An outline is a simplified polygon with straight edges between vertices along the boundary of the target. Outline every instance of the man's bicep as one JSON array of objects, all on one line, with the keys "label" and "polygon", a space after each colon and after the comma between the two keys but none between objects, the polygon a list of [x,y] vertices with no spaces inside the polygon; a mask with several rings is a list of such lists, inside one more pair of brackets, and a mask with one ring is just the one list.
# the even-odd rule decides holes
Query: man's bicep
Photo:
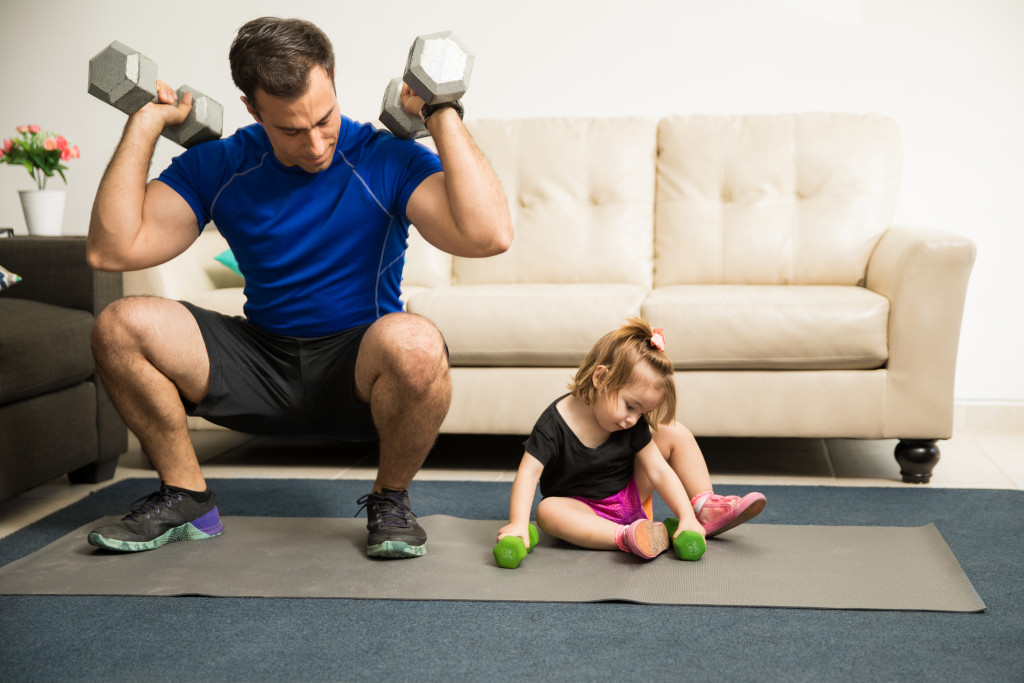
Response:
[{"label": "man's bicep", "polygon": [[188,202],[172,188],[159,180],[153,180],[148,184],[143,208],[142,223],[134,252],[138,268],[143,268],[161,264],[184,252],[199,236],[199,225],[196,216]]},{"label": "man's bicep", "polygon": [[406,216],[428,243],[445,252],[460,255],[461,247],[458,238],[457,227],[451,209],[443,172],[437,172],[425,178],[411,194],[406,207]]}]

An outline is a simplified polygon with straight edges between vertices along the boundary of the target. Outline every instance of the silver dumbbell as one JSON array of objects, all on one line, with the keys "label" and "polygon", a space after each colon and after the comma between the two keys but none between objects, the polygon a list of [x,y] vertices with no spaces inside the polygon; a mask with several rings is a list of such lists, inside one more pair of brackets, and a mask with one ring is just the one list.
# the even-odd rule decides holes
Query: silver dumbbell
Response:
[{"label": "silver dumbbell", "polygon": [[[156,84],[157,66],[155,62],[139,52],[115,40],[89,61],[89,93],[129,115],[134,113],[157,98]],[[221,137],[223,128],[223,108],[220,103],[187,85],[183,85],[175,91],[179,99],[187,92],[193,93],[193,106],[185,121],[176,126],[164,128],[162,136],[187,148],[196,144]]]},{"label": "silver dumbbell", "polygon": [[392,79],[386,89],[381,109],[380,120],[397,137],[414,139],[430,135],[420,118],[405,111],[400,98],[403,81],[427,104],[438,104],[459,100],[467,91],[474,61],[474,57],[449,30],[417,37],[410,48],[403,78]]}]

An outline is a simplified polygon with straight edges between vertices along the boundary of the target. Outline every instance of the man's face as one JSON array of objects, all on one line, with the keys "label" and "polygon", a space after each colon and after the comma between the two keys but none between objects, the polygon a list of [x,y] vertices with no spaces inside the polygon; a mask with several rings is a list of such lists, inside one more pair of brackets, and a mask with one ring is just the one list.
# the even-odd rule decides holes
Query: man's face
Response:
[{"label": "man's face", "polygon": [[297,166],[309,173],[316,173],[329,167],[334,157],[340,126],[340,114],[337,99],[332,80],[322,68],[315,68],[311,71],[309,86],[304,94],[295,99],[281,99],[268,95],[259,89],[254,97],[258,109],[244,97],[242,99],[251,115],[264,126],[277,159],[286,166]]}]

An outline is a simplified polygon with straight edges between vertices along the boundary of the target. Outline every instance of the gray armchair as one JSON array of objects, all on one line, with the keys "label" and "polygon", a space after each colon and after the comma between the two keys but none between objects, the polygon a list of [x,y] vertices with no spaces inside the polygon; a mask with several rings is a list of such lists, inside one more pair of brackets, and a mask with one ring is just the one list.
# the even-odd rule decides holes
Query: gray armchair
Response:
[{"label": "gray armchair", "polygon": [[0,501],[66,473],[73,483],[104,481],[113,477],[119,455],[127,450],[127,430],[97,376],[90,346],[91,329],[99,311],[122,295],[122,274],[96,272],[87,265],[85,237],[26,237],[0,238],[0,265],[24,278],[22,282],[0,293]]}]

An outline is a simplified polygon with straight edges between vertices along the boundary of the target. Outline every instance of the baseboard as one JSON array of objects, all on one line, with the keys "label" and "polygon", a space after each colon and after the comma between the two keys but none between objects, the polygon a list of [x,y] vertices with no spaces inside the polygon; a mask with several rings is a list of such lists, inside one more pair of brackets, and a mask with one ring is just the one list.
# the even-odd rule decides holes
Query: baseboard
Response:
[{"label": "baseboard", "polygon": [[1024,401],[957,401],[954,405],[954,433],[969,433],[974,434],[997,433],[1024,433]]}]

